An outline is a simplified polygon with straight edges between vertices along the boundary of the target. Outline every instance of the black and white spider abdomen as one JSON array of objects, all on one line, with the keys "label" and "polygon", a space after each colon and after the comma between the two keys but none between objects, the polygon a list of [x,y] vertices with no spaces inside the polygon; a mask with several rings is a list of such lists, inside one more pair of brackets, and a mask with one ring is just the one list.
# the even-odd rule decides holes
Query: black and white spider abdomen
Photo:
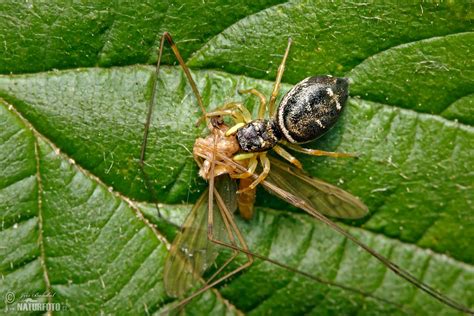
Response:
[{"label": "black and white spider abdomen", "polygon": [[294,86],[283,98],[279,106],[276,119],[277,124],[284,138],[291,143],[304,143],[318,138],[330,129],[338,119],[348,97],[348,80],[344,78],[338,78],[330,76],[320,76],[316,77],[309,77]]}]

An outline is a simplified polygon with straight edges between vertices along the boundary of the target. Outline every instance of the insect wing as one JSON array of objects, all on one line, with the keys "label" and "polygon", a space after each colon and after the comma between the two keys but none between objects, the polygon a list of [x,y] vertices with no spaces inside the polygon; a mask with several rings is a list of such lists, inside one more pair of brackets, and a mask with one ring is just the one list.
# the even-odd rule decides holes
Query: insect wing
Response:
[{"label": "insect wing", "polygon": [[[223,175],[215,178],[215,184],[216,188],[224,202],[227,209],[230,213],[234,213],[238,208],[236,192],[238,189],[237,183],[233,180],[227,175]],[[221,213],[216,208],[214,214],[221,220],[221,216],[216,215]],[[215,208],[217,207],[217,203],[215,203]]]},{"label": "insect wing", "polygon": [[181,230],[176,237],[172,245],[165,264],[164,271],[164,283],[167,294],[174,297],[181,297],[188,289],[192,287],[201,276],[208,266],[215,260],[216,254],[214,250],[215,246],[210,243],[207,238],[207,230],[208,190],[206,190],[198,200],[187,217]]},{"label": "insect wing", "polygon": [[287,164],[276,159],[271,158],[271,171],[266,180],[306,202],[309,205],[323,214],[333,217],[351,219],[355,219],[363,217],[368,213],[368,208],[359,199],[345,191],[335,186],[318,179],[313,178],[306,175],[301,171]]},{"label": "insect wing", "polygon": [[[207,232],[208,214],[209,207],[208,202],[209,190],[206,190],[200,197],[188,215],[183,225],[182,230],[178,234],[173,242],[164,267],[164,283],[167,294],[174,297],[181,297],[194,285],[200,280],[202,275],[209,266],[213,264],[218,254],[217,249],[217,245],[209,241]],[[234,211],[237,206],[235,195],[236,188],[235,184],[228,176],[217,178],[215,184],[225,203],[229,210]],[[212,206],[214,218],[213,228],[214,236],[220,240],[225,240],[226,232],[217,204],[213,201]]]},{"label": "insect wing", "polygon": [[[237,201],[236,192],[238,189],[236,182],[227,175],[223,175],[215,178],[215,187],[224,204],[224,206],[228,212],[233,213],[236,211],[238,206]],[[219,205],[216,200],[215,196],[213,194],[213,235],[214,239],[225,242],[229,242],[228,236],[233,233],[228,231],[224,222],[222,218],[222,213],[219,209]],[[211,190],[211,187],[208,188]]]}]

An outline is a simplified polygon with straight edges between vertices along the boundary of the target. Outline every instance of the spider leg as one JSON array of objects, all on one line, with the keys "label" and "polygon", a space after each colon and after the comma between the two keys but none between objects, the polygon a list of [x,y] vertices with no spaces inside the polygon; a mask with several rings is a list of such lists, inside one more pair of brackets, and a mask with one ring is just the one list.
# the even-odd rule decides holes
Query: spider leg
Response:
[{"label": "spider leg", "polygon": [[249,160],[247,171],[239,174],[231,174],[230,176],[233,178],[239,179],[243,179],[251,177],[254,173],[258,164],[257,155],[253,155]]},{"label": "spider leg", "polygon": [[261,163],[263,167],[263,171],[262,172],[257,178],[257,179],[244,189],[236,191],[238,192],[236,193],[242,193],[253,189],[266,178],[270,170],[270,161],[266,155],[266,151],[258,154]]},{"label": "spider leg", "polygon": [[205,115],[208,116],[215,116],[217,115],[212,113],[216,113],[220,111],[228,111],[228,115],[235,113],[239,113],[242,118],[242,121],[246,123],[250,122],[252,119],[251,114],[248,110],[242,103],[238,102],[230,102],[218,108],[217,108],[212,112],[211,112]]},{"label": "spider leg", "polygon": [[[233,121],[239,122],[244,121],[244,117],[243,116],[239,111],[233,110],[215,110],[205,115],[206,118],[221,116],[230,116],[235,120]],[[203,118],[199,119],[202,120],[202,119]]]},{"label": "spider leg", "polygon": [[254,88],[250,89],[244,90],[239,90],[239,93],[244,94],[248,93],[256,96],[260,99],[260,103],[258,113],[258,119],[263,119],[265,114],[266,108],[266,99],[264,95],[261,92]]},{"label": "spider leg", "polygon": [[269,116],[272,117],[274,116],[275,109],[274,107],[279,91],[282,77],[284,72],[285,66],[286,61],[288,56],[290,47],[292,42],[291,38],[288,38],[288,44],[282,61],[278,69],[277,74],[277,75],[274,86],[269,103]]},{"label": "spider leg", "polygon": [[273,146],[273,150],[282,157],[297,167],[297,168],[302,169],[302,164],[292,155],[282,147],[278,145]]},{"label": "spider leg", "polygon": [[251,115],[247,108],[241,103],[235,102],[230,102],[221,107],[218,108],[214,111],[207,114],[206,113],[206,117],[223,116],[232,116],[236,124],[230,128],[226,133],[226,137],[234,134],[242,127],[246,124],[252,121]]}]

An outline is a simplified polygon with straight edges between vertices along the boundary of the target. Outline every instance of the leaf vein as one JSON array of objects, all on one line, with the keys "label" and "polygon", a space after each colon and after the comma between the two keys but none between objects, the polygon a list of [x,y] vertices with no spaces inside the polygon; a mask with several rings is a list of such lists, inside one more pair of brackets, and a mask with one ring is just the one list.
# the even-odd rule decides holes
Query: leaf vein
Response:
[{"label": "leaf vein", "polygon": [[[127,282],[123,283],[120,287],[120,289],[115,290],[115,295],[108,298],[101,305],[105,305],[115,297],[119,297],[128,284],[132,282],[135,278],[136,274],[147,261],[147,260],[153,253],[159,249],[158,247],[152,248],[154,247],[150,247],[151,250],[147,253],[145,257],[143,257],[143,260],[141,260],[139,265],[135,268],[132,274],[128,277],[127,278]],[[135,236],[139,234],[147,229],[148,228],[144,226],[141,230],[134,235]],[[127,243],[131,241],[131,239],[127,242]],[[122,250],[124,249],[123,247]]]},{"label": "leaf vein", "polygon": [[[44,235],[43,202],[42,200],[43,196],[43,189],[41,175],[40,154],[40,150],[37,138],[35,138],[34,143],[34,152],[36,164],[36,174],[38,195],[37,197],[38,219],[38,245],[40,249],[40,262],[43,272],[43,277],[45,284],[47,292],[51,293],[51,285],[47,266],[46,261],[46,255],[44,243]],[[48,294],[48,303],[52,303],[52,296]]]}]

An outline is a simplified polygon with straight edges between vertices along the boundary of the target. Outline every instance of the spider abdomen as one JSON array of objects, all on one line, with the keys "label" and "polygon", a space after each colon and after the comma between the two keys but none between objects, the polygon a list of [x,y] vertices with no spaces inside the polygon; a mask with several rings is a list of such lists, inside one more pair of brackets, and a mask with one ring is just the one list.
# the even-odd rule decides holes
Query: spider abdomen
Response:
[{"label": "spider abdomen", "polygon": [[305,79],[293,87],[283,98],[279,106],[276,120],[279,128],[285,139],[292,143],[302,143],[314,140],[322,135],[330,129],[338,119],[348,97],[348,80],[344,78],[338,78],[330,76],[321,76],[317,77],[310,77]]}]

